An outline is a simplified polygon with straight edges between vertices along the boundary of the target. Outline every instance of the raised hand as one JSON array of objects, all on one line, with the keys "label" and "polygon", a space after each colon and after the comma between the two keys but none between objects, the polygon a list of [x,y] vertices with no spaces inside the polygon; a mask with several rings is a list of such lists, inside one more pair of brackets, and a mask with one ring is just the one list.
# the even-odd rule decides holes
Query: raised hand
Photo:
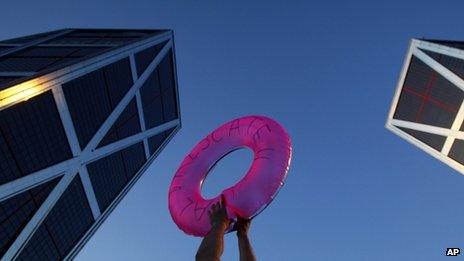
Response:
[{"label": "raised hand", "polygon": [[238,216],[237,217],[237,222],[235,223],[234,230],[236,230],[238,236],[245,236],[247,235],[251,224],[251,220],[249,219],[245,219]]},{"label": "raised hand", "polygon": [[225,230],[229,225],[233,221],[228,218],[226,207],[226,202],[225,198],[222,194],[219,202],[213,204],[208,212],[208,214],[210,221],[212,227],[218,227],[216,226],[224,227]]},{"label": "raised hand", "polygon": [[223,236],[226,230],[229,226],[232,221],[228,217],[226,208],[225,203],[225,199],[222,194],[219,202],[213,204],[208,212],[209,219],[212,227],[208,233],[203,239],[197,252],[196,256],[196,260],[207,261],[219,261],[224,249],[224,243]]}]

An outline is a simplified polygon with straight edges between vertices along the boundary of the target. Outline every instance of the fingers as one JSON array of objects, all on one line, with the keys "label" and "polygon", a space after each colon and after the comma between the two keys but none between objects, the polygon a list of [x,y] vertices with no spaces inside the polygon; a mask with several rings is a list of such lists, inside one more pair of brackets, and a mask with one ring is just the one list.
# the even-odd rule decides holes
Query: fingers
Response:
[{"label": "fingers", "polygon": [[235,216],[237,217],[237,221],[235,225],[237,229],[245,228],[250,226],[251,222],[251,219],[241,217],[238,213],[234,212]]},{"label": "fingers", "polygon": [[234,212],[234,214],[237,218],[238,223],[239,222],[242,222],[246,220],[245,218],[244,218],[236,212]]},{"label": "fingers", "polygon": [[222,206],[221,206],[220,202],[215,202],[217,203],[213,203],[209,211],[207,212],[210,213],[212,215],[217,212],[221,210],[222,210]]},{"label": "fingers", "polygon": [[238,222],[234,222],[231,230],[229,231],[237,231],[239,226],[238,227]]},{"label": "fingers", "polygon": [[224,196],[225,195],[221,195],[221,197],[219,201],[215,203],[212,204],[210,210],[209,209],[208,214],[210,217],[212,216],[216,213],[218,212],[227,213],[226,210],[226,200]]},{"label": "fingers", "polygon": [[221,196],[220,201],[222,206],[222,210],[223,210],[226,215],[227,213],[227,212],[226,208],[227,204],[226,198],[222,193]]}]

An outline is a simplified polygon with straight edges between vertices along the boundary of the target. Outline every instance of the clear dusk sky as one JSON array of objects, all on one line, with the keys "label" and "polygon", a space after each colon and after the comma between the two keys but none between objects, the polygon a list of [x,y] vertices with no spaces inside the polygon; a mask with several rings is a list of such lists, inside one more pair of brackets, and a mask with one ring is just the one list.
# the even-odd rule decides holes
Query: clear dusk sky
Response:
[{"label": "clear dusk sky", "polygon": [[[418,37],[464,40],[464,1],[299,1],[120,1],[2,1],[0,39],[8,38],[66,27],[155,28],[170,28],[174,30],[183,128],[167,147],[78,255],[77,260],[193,260],[200,239],[183,234],[172,221],[167,206],[167,192],[172,176],[183,158],[202,137],[225,121],[249,114],[263,114],[276,119],[286,127],[293,140],[294,147],[293,162],[285,185],[274,202],[253,222],[250,234],[258,260],[448,260],[444,255],[446,247],[464,247],[464,177],[455,171],[386,130],[384,124],[409,41],[413,37]],[[204,193],[212,196],[238,180],[245,173],[252,159],[251,151],[237,151],[222,161],[206,181]],[[235,234],[226,235],[226,247],[223,260],[238,260],[237,244]]]}]

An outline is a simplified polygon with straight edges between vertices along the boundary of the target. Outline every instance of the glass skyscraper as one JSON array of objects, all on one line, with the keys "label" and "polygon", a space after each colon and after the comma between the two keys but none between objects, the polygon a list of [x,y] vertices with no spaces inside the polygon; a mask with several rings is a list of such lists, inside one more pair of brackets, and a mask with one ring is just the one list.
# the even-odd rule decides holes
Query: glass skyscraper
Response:
[{"label": "glass skyscraper", "polygon": [[4,41],[0,41],[0,257],[4,260],[56,260],[73,258],[152,162],[181,126],[177,86],[173,34],[171,30],[64,29]]},{"label": "glass skyscraper", "polygon": [[389,114],[385,126],[393,132],[464,175],[464,42],[420,39],[412,39],[408,50]]}]

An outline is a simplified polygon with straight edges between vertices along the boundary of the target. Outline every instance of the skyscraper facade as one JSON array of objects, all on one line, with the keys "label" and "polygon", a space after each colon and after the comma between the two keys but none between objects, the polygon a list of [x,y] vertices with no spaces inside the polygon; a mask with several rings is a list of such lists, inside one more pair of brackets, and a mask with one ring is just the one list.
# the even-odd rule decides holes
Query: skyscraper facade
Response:
[{"label": "skyscraper facade", "polygon": [[0,41],[0,256],[2,260],[57,260],[73,258],[143,173],[181,126],[175,61],[173,31],[169,30],[64,29],[4,41]]},{"label": "skyscraper facade", "polygon": [[412,39],[410,45],[400,77],[387,121],[386,127],[398,135],[464,175],[464,42],[452,41],[417,39]]}]

